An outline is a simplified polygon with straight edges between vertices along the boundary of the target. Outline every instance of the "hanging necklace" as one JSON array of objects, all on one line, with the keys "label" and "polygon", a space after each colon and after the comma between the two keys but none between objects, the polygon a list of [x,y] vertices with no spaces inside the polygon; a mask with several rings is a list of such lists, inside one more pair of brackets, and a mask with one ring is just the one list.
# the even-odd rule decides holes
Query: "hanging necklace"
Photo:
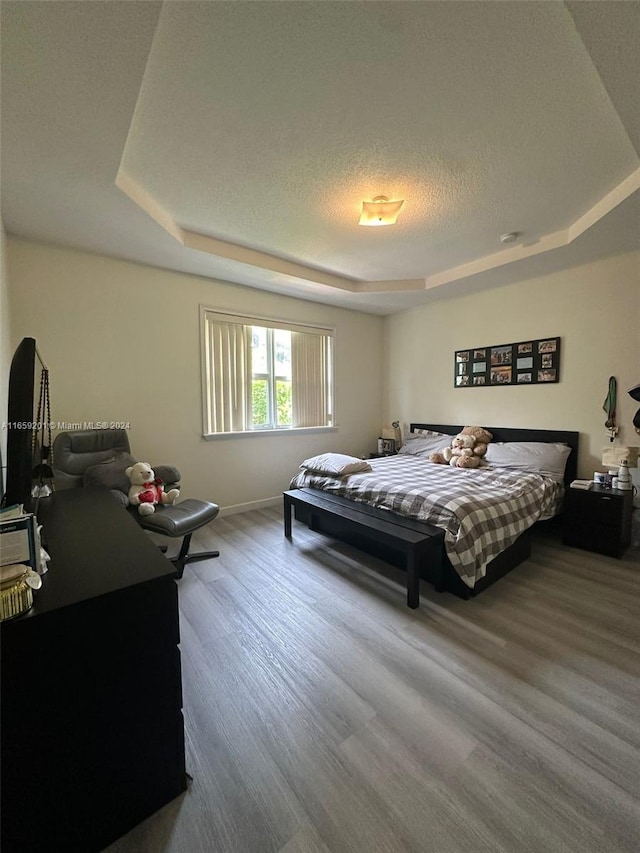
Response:
[{"label": "hanging necklace", "polygon": [[51,424],[49,378],[48,368],[43,367],[41,373],[39,398],[37,412],[37,418],[33,436],[32,459],[36,464],[32,471],[32,476],[36,481],[32,493],[34,497],[45,497],[54,489],[53,482],[54,474],[51,466],[53,462],[51,448]]}]

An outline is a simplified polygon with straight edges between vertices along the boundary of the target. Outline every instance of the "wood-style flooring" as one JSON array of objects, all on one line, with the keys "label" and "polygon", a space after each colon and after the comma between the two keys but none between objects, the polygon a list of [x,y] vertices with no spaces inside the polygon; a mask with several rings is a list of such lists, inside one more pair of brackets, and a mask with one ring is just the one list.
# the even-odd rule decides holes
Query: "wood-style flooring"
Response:
[{"label": "wood-style flooring", "polygon": [[400,853],[611,853],[640,850],[640,552],[632,549],[621,561],[562,546],[555,531],[536,533],[532,558],[477,598],[466,602],[423,584],[420,610],[408,610],[401,571],[294,523],[292,542],[284,540],[279,508],[216,519],[191,547],[220,548],[220,559],[188,565],[179,586],[187,767],[194,780],[186,793],[108,848],[109,853]]}]

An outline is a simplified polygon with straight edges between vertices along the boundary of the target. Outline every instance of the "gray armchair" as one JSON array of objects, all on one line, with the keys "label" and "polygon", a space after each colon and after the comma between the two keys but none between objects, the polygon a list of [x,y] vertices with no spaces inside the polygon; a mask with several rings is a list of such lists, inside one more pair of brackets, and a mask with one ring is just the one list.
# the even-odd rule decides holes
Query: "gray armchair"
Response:
[{"label": "gray armchair", "polygon": [[[210,502],[194,499],[186,499],[169,506],[157,506],[154,514],[143,516],[138,514],[137,508],[128,506],[129,481],[124,470],[137,461],[131,454],[126,430],[111,429],[60,432],[53,444],[53,466],[55,486],[57,490],[87,486],[99,486],[109,489],[117,501],[131,513],[143,529],[169,538],[183,538],[177,557],[170,558],[177,570],[177,577],[182,578],[185,564],[198,560],[204,560],[220,556],[218,551],[197,552],[189,554],[191,535],[218,515],[219,505]],[[166,490],[179,487],[180,472],[171,466],[153,466],[156,476],[162,480]]]}]

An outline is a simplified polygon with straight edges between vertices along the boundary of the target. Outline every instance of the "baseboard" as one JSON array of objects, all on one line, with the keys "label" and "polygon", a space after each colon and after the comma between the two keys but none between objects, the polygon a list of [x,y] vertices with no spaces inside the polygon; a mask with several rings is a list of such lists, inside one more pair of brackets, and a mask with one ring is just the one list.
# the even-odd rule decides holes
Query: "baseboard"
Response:
[{"label": "baseboard", "polygon": [[229,506],[221,507],[219,514],[220,517],[247,512],[254,510],[267,508],[277,506],[281,506],[283,501],[282,495],[277,495],[279,496]]}]

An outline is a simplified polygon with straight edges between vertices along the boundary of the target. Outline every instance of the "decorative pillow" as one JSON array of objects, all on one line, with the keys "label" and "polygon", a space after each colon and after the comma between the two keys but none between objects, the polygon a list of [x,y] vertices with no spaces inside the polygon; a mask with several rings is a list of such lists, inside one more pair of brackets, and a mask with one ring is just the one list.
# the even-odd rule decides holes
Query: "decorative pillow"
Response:
[{"label": "decorative pillow", "polygon": [[137,460],[125,451],[115,452],[114,456],[96,465],[90,467],[84,472],[83,481],[83,486],[101,486],[111,490],[116,490],[127,494],[131,483],[125,473],[126,468],[135,464]]},{"label": "decorative pillow", "polygon": [[484,458],[490,466],[501,467],[542,474],[549,477],[559,483],[563,482],[565,467],[571,448],[565,444],[557,443],[531,442],[495,442],[488,445],[487,452]]},{"label": "decorative pillow", "polygon": [[422,456],[428,456],[434,452],[440,452],[450,445],[452,437],[454,436],[427,430],[417,430],[404,437],[404,443],[398,452],[400,454]]},{"label": "decorative pillow", "polygon": [[371,465],[364,460],[348,455],[336,453],[325,453],[305,460],[301,463],[300,468],[313,473],[319,473],[334,476],[345,476],[349,474],[372,470]]}]

